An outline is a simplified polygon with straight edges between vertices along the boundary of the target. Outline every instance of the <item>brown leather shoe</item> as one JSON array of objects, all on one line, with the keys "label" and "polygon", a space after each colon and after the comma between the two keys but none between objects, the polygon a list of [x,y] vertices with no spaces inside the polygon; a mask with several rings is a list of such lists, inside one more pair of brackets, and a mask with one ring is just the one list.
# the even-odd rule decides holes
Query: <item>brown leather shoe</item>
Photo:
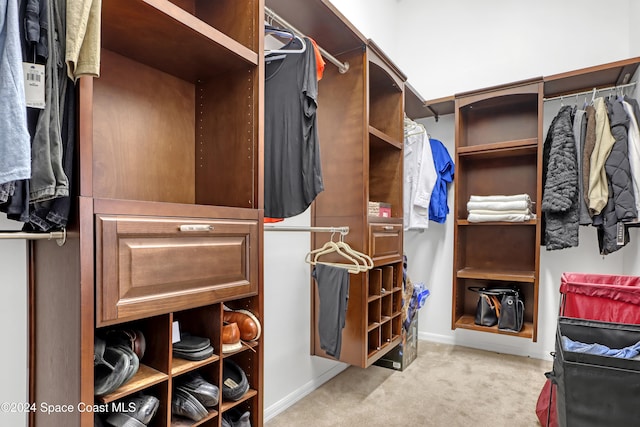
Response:
[{"label": "brown leather shoe", "polygon": [[261,326],[259,321],[254,314],[247,310],[225,310],[223,313],[224,321],[229,323],[236,322],[240,330],[240,338],[245,341],[257,340],[261,334]]},{"label": "brown leather shoe", "polygon": [[222,352],[225,353],[233,352],[242,348],[240,337],[240,331],[236,323],[229,323],[222,326]]}]

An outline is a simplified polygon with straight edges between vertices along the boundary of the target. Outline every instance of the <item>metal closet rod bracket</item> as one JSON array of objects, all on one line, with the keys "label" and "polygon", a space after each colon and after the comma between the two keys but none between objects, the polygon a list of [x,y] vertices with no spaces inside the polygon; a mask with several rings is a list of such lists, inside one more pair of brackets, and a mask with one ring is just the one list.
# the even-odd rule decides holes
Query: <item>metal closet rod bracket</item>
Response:
[{"label": "metal closet rod bracket", "polygon": [[59,231],[47,232],[44,233],[40,232],[8,231],[0,231],[0,239],[14,239],[37,240],[51,240],[56,239],[58,246],[63,246],[66,241],[66,229],[63,229]]}]

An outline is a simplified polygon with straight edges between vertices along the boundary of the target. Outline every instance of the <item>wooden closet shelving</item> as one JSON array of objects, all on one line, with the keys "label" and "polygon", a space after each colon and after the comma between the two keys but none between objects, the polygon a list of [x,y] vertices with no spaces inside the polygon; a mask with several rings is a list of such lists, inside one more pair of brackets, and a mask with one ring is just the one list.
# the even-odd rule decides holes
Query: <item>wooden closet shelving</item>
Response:
[{"label": "wooden closet shelving", "polygon": [[[155,395],[161,403],[150,427],[193,426],[220,427],[222,414],[232,408],[251,412],[251,426],[260,427],[263,423],[263,337],[234,353],[222,354],[223,304],[232,309],[247,309],[263,320],[263,182],[262,178],[263,128],[263,2],[259,0],[221,0],[214,2],[195,0],[110,0],[102,3],[101,66],[100,78],[81,77],[79,84],[77,174],[76,198],[64,246],[46,240],[33,243],[31,254],[31,322],[30,401],[54,404],[89,405],[114,402],[139,392]],[[93,339],[109,330],[124,327],[142,330],[148,346],[134,378],[107,396],[94,397]],[[232,358],[245,372],[251,388],[238,402],[220,401],[203,420],[196,422],[173,416],[171,409],[173,382],[186,373],[196,371],[223,390],[223,359]],[[215,354],[202,361],[188,361],[173,356],[173,324],[178,321],[181,331],[210,339]],[[86,410],[52,414],[32,413],[30,423],[35,426],[93,427],[95,414]]]},{"label": "wooden closet shelving", "polygon": [[[452,329],[459,328],[515,335],[535,340],[537,329],[540,221],[536,220],[515,223],[507,222],[472,223],[467,220],[467,203],[471,195],[494,195],[527,194],[532,198],[534,212],[540,204],[540,179],[542,136],[542,79],[533,79],[508,85],[457,95],[455,100],[456,116],[456,180],[455,203]],[[477,293],[470,291],[469,287],[500,285],[507,283],[517,283],[523,293],[525,304],[525,325],[519,333],[501,331],[496,327],[484,327],[474,324]]]},{"label": "wooden closet shelving", "polygon": [[[367,39],[326,0],[305,1],[303,6],[292,0],[266,0],[266,6],[342,62],[350,65],[345,74],[328,62],[319,85],[318,120],[321,156],[325,189],[313,203],[311,225],[317,227],[330,227],[338,224],[348,226],[350,231],[345,240],[352,248],[367,254],[373,259],[375,267],[368,272],[350,275],[350,288],[345,327],[342,332],[342,347],[339,361],[366,368],[400,343],[402,320],[402,189],[404,82],[406,78],[373,41]],[[321,349],[317,327],[319,308],[315,285],[312,281],[311,354],[331,358]],[[368,215],[368,201],[390,203],[392,212],[390,219]],[[330,236],[314,233],[312,237],[312,249],[322,246]]]}]

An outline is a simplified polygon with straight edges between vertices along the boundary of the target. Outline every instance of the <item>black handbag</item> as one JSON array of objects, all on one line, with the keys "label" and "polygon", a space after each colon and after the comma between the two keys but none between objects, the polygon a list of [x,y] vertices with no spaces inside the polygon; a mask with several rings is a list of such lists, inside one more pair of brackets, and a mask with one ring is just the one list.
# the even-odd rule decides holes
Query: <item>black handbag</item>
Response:
[{"label": "black handbag", "polygon": [[484,292],[484,288],[479,288],[477,289],[472,289],[479,293],[474,323],[481,326],[495,326],[498,322],[500,311],[500,301],[496,295],[490,293]]},{"label": "black handbag", "polygon": [[518,332],[522,329],[524,314],[524,302],[522,299],[518,290],[512,290],[502,294],[501,303],[501,309],[500,316],[498,320],[498,329],[503,330]]},{"label": "black handbag", "polygon": [[482,326],[494,326],[497,324],[500,330],[519,332],[522,329],[524,316],[524,305],[519,288],[513,285],[502,287],[470,287],[469,290],[479,293],[479,298],[477,303],[474,324]]}]

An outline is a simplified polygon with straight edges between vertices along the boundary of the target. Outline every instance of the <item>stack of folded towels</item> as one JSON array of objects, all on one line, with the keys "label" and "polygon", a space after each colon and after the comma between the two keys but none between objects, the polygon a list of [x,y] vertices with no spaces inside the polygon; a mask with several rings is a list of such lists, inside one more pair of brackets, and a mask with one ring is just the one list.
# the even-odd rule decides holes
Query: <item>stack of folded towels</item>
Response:
[{"label": "stack of folded towels", "polygon": [[493,195],[485,196],[471,195],[467,207],[469,214],[467,218],[469,222],[489,222],[494,221],[517,222],[523,222],[536,218],[531,209],[532,203],[528,194],[518,194],[516,195]]}]

